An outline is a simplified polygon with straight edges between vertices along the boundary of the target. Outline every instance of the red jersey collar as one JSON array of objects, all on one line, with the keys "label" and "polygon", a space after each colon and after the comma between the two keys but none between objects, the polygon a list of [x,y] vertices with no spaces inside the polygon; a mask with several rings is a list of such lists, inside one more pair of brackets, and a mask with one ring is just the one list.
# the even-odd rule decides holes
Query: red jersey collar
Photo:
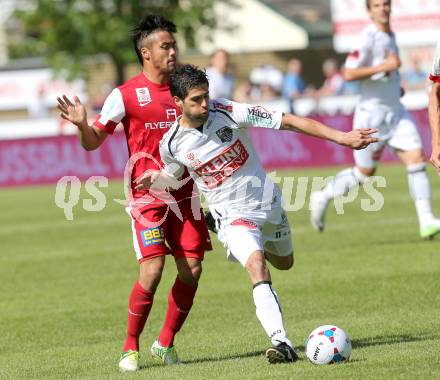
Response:
[{"label": "red jersey collar", "polygon": [[163,84],[158,84],[153,82],[148,79],[146,75],[142,72],[141,72],[139,76],[140,80],[144,82],[150,87],[155,87],[157,90],[162,91],[168,91],[169,89],[169,83]]}]

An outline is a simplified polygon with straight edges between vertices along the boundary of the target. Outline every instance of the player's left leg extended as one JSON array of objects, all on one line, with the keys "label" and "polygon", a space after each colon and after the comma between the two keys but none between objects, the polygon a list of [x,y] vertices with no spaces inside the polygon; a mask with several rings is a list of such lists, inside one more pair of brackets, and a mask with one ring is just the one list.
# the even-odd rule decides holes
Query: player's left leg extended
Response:
[{"label": "player's left leg extended", "polygon": [[354,152],[354,158],[356,165],[353,167],[344,169],[336,174],[327,184],[323,189],[312,193],[310,197],[311,224],[316,231],[323,232],[325,227],[325,215],[330,201],[346,194],[352,189],[365,183],[370,176],[374,175],[378,161],[382,152],[382,148],[380,144],[376,143],[370,145],[365,149]]},{"label": "player's left leg extended", "polygon": [[408,182],[410,193],[414,201],[420,228],[420,236],[424,239],[430,239],[440,232],[440,220],[435,218],[432,211],[431,200],[431,192],[430,183],[426,171],[426,164],[423,151],[420,149],[407,151],[397,151],[398,156],[406,166],[408,175]]},{"label": "player's left leg extended", "polygon": [[273,216],[271,212],[250,212],[246,214],[225,208],[220,210],[216,208],[214,214],[217,218],[216,224],[219,228],[218,233],[219,240],[227,247],[228,258],[233,261],[238,261],[248,272],[253,288],[253,297],[256,308],[256,314],[262,326],[274,346],[265,353],[270,363],[295,361],[298,357],[294,351],[292,343],[288,338],[284,326],[281,307],[277,296],[272,286],[270,272],[268,268],[264,254],[263,231],[259,224],[264,224],[271,216],[277,224],[270,226],[274,232],[279,232],[278,224],[282,220],[286,222],[287,218],[283,216],[281,208],[277,209]]},{"label": "player's left leg extended", "polygon": [[415,203],[420,229],[420,236],[424,239],[430,239],[440,232],[440,220],[436,219],[433,215],[431,204],[431,190],[429,180],[426,171],[426,164],[421,139],[414,121],[411,115],[406,111],[396,126],[393,136],[389,141],[389,145],[395,149],[396,153],[402,162],[406,165],[408,176],[408,181],[410,193]]},{"label": "player's left leg extended", "polygon": [[270,363],[291,362],[296,361],[298,357],[294,350],[292,342],[288,339],[286,331],[284,327],[281,305],[277,295],[272,286],[271,277],[262,251],[255,251],[249,257],[245,266],[249,274],[253,287],[253,297],[256,308],[256,314],[267,335],[271,340],[272,346],[266,350],[266,357]]}]

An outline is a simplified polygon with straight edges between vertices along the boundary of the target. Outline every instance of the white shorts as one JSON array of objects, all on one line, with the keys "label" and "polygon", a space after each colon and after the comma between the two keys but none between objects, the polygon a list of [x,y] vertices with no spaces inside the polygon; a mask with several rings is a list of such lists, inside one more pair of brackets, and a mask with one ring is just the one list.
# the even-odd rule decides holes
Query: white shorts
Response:
[{"label": "white shorts", "polygon": [[362,150],[354,150],[354,159],[357,166],[365,168],[372,168],[376,167],[385,146],[388,146],[395,150],[409,151],[423,148],[421,138],[416,125],[410,113],[402,106],[392,110],[379,105],[366,107],[359,105],[356,110],[353,122],[353,129],[366,128],[376,128],[380,130],[375,136],[382,140],[370,145],[366,148]]},{"label": "white shorts", "polygon": [[209,208],[215,220],[218,231],[218,238],[227,249],[227,258],[233,261],[238,261],[244,266],[252,253],[258,250],[265,251],[278,256],[290,256],[293,252],[293,248],[291,235],[291,231],[287,216],[281,206],[275,207],[271,210],[264,211],[260,210],[250,211],[241,211],[218,206]]}]

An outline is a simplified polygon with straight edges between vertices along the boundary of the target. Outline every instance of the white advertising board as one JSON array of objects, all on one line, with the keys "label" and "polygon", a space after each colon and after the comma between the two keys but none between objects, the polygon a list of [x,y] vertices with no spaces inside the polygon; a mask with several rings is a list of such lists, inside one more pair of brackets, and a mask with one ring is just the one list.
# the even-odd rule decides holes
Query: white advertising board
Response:
[{"label": "white advertising board", "polygon": [[60,78],[54,78],[52,69],[32,69],[30,70],[14,70],[0,71],[0,110],[12,110],[27,109],[31,112],[43,107],[54,107],[56,104],[56,97],[64,93],[69,96],[78,95],[81,99],[85,101],[84,86],[84,81],[78,80],[69,83]]}]

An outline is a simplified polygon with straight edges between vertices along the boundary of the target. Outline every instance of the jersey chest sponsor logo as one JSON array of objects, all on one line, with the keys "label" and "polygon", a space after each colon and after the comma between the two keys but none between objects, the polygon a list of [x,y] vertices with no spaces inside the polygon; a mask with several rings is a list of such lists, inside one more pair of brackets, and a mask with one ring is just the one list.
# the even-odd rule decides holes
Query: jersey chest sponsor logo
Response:
[{"label": "jersey chest sponsor logo", "polygon": [[221,184],[222,182],[245,164],[249,157],[249,154],[240,140],[238,140],[221,153],[196,169],[195,168],[195,173],[203,179],[208,188],[214,188]]},{"label": "jersey chest sponsor logo", "polygon": [[231,142],[233,137],[233,132],[231,128],[226,126],[225,126],[216,131],[217,136],[218,136],[223,143],[227,142]]},{"label": "jersey chest sponsor logo", "polygon": [[177,118],[177,110],[173,108],[168,108],[170,109],[166,109],[166,116],[167,120],[172,120],[174,122]]},{"label": "jersey chest sponsor logo", "polygon": [[167,122],[162,121],[160,122],[151,122],[145,123],[145,128],[148,129],[169,129],[175,123],[173,122],[165,121]]},{"label": "jersey chest sponsor logo", "polygon": [[149,122],[145,123],[145,128],[148,129],[169,129],[174,123],[174,122],[177,118],[177,113],[176,109],[171,108],[165,110],[165,113],[167,121],[151,122]]},{"label": "jersey chest sponsor logo", "polygon": [[272,121],[273,114],[265,108],[261,106],[253,106],[255,107],[248,108],[248,114],[247,116],[248,122],[255,124],[262,125],[271,125]]},{"label": "jersey chest sponsor logo", "polygon": [[142,88],[137,88],[135,89],[138,101],[140,106],[142,107],[148,104],[152,101],[151,98],[151,96],[148,88],[146,87]]}]

